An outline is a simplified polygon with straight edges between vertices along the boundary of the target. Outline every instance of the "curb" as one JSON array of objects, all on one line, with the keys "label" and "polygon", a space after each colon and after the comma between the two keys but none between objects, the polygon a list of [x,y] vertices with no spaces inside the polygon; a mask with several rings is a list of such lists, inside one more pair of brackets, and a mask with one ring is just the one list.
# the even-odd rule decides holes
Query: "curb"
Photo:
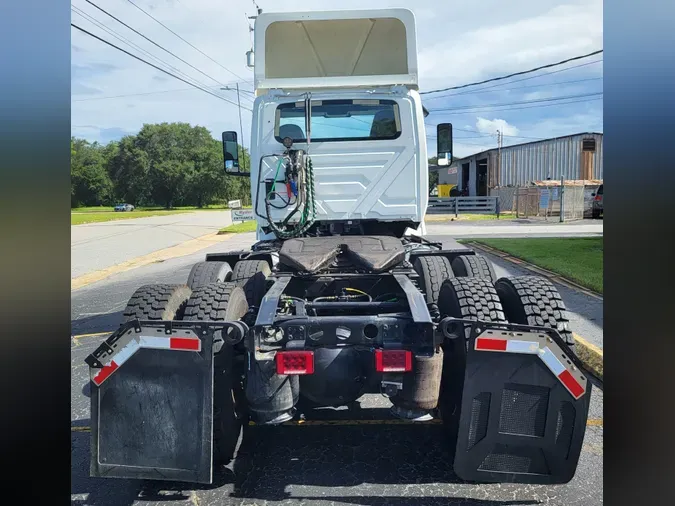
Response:
[{"label": "curb", "polygon": [[[525,261],[512,256],[502,251],[477,243],[469,241],[468,243],[471,247],[496,256],[504,260],[517,265],[520,267],[547,278],[554,282],[558,283],[600,300],[604,300],[602,296],[581,286],[576,283],[548,270],[533,265]],[[588,371],[601,381],[603,380],[603,350],[577,334],[573,334],[576,345],[575,353]]]},{"label": "curb", "polygon": [[578,335],[573,333],[576,345],[574,350],[577,356],[584,365],[588,371],[592,373],[597,378],[603,382],[603,350]]}]

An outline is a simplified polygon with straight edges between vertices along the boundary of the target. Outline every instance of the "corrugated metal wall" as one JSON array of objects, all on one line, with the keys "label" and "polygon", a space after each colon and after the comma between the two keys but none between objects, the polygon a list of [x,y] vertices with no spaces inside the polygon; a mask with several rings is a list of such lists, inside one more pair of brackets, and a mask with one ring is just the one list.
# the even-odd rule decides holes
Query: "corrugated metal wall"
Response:
[{"label": "corrugated metal wall", "polygon": [[[551,179],[558,180],[563,176],[567,179],[581,179],[583,175],[583,167],[582,144],[583,139],[594,138],[596,142],[596,149],[590,158],[592,159],[591,175],[590,179],[603,179],[603,134],[583,134],[568,137],[510,147],[503,147],[501,151],[501,171],[498,168],[498,150],[489,151],[489,164],[490,186],[516,186],[525,185],[532,181]],[[501,172],[498,184],[496,175]]]}]

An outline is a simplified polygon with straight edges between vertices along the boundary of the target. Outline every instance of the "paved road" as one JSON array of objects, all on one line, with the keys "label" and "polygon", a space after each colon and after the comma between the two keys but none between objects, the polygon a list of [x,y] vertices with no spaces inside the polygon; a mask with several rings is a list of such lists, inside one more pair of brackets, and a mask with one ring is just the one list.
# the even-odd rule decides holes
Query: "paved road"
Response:
[{"label": "paved road", "polygon": [[[587,427],[582,456],[576,477],[566,486],[467,485],[459,482],[452,472],[441,426],[354,426],[253,428],[241,442],[236,461],[218,474],[212,487],[196,487],[186,484],[89,478],[89,432],[72,432],[72,505],[224,505],[370,505],[421,506],[447,504],[481,506],[544,505],[601,505],[603,495],[603,425]],[[253,234],[243,234],[196,254],[142,267],[93,284],[72,293],[73,335],[110,330],[119,323],[122,309],[135,289],[142,284],[159,282],[184,283],[191,267],[209,251],[245,247],[253,242]],[[71,406],[73,426],[89,426],[89,400],[87,396],[88,373],[82,359],[101,342],[96,336],[72,340],[72,379]],[[602,310],[578,294],[565,293],[566,287],[558,287],[572,313],[576,331],[595,343],[602,343]],[[385,418],[388,402],[380,396],[364,396],[362,408],[373,408],[374,412],[333,412],[323,416],[353,419],[368,417]],[[590,419],[602,420],[603,392],[596,387],[592,394]],[[521,270],[499,259],[494,259],[498,276],[522,274]]]},{"label": "paved road", "polygon": [[521,237],[578,237],[603,236],[603,220],[587,220],[561,223],[552,221],[530,220],[490,220],[488,221],[467,221],[427,222],[427,235],[431,239],[436,239],[442,236],[457,238],[485,238],[508,237],[514,238]]},{"label": "paved road", "polygon": [[232,223],[229,210],[222,211],[200,211],[181,214],[151,217],[71,226],[71,279],[93,271],[109,267],[137,257],[179,244],[188,240],[214,232]]}]

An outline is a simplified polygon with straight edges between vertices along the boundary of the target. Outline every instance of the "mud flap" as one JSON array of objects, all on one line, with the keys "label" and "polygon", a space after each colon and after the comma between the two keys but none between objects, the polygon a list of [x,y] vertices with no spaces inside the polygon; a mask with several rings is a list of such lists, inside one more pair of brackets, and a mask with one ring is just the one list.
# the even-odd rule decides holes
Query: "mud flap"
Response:
[{"label": "mud flap", "polygon": [[584,437],[590,401],[591,383],[581,369],[581,365],[556,333],[498,330],[484,325],[479,335],[475,325],[468,342],[463,389],[457,431],[457,439],[454,462],[454,471],[461,479],[474,482],[557,484],[570,482],[575,473]]},{"label": "mud flap", "polygon": [[90,475],[94,477],[171,480],[210,484],[212,480],[213,346],[213,329],[196,325],[180,328],[172,328],[171,322],[154,322],[151,327],[131,321],[109,338],[86,360],[91,368],[92,387],[91,404],[91,426],[92,430]]}]

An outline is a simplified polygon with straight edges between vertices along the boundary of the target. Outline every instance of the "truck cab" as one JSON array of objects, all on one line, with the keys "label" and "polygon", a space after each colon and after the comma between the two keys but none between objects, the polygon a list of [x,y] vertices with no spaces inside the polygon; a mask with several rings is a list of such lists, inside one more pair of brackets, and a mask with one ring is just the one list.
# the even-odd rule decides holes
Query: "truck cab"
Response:
[{"label": "truck cab", "polygon": [[[272,239],[274,235],[267,225],[270,216],[276,223],[287,219],[292,207],[293,189],[286,185],[278,166],[285,149],[284,139],[291,139],[293,150],[300,150],[312,158],[314,179],[315,229],[324,234],[354,232],[403,234],[424,232],[424,217],[428,203],[428,159],[424,120],[425,113],[418,90],[417,47],[414,15],[406,8],[368,11],[334,11],[310,13],[264,13],[257,16],[255,28],[254,70],[256,97],[253,108],[251,139],[251,195],[258,226],[258,240]],[[266,212],[265,198],[270,195],[271,213]],[[233,174],[241,172],[234,164],[228,171]]]}]

